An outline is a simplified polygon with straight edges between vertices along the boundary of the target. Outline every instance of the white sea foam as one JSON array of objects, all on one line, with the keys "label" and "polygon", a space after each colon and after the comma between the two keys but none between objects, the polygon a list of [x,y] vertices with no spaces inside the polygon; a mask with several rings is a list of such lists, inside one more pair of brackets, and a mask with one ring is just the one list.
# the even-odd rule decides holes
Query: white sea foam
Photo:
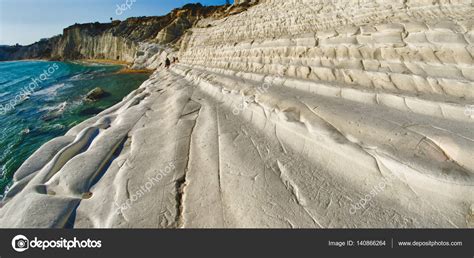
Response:
[{"label": "white sea foam", "polygon": [[44,95],[53,96],[57,95],[58,90],[61,88],[65,88],[67,84],[69,86],[71,85],[64,83],[59,83],[51,86],[38,91],[33,94],[34,95]]}]

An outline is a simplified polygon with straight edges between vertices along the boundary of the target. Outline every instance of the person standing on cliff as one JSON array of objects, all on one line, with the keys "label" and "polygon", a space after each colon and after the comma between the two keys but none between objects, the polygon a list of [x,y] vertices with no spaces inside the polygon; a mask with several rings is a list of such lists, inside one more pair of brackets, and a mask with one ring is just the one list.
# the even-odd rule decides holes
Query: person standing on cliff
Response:
[{"label": "person standing on cliff", "polygon": [[165,68],[169,68],[171,63],[169,59],[170,58],[166,58],[165,63]]}]

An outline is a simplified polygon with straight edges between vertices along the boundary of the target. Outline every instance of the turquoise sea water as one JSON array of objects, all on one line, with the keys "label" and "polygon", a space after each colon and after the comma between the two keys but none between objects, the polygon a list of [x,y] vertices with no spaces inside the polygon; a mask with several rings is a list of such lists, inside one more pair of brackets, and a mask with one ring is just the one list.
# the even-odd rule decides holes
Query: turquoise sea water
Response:
[{"label": "turquoise sea water", "polygon": [[[43,144],[55,137],[65,134],[68,129],[118,102],[131,91],[137,88],[142,82],[148,78],[149,74],[116,74],[121,66],[99,65],[88,65],[73,63],[37,61],[18,61],[13,62],[0,62],[0,198],[11,181],[13,174],[28,157]],[[108,93],[105,97],[95,102],[84,101],[84,96],[94,87],[100,87]]]}]

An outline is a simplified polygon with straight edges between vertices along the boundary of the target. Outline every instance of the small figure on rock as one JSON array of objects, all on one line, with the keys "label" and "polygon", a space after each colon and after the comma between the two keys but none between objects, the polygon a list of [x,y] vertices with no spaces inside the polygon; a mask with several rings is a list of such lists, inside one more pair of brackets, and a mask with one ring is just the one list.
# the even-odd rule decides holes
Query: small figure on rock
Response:
[{"label": "small figure on rock", "polygon": [[166,58],[165,63],[165,68],[169,68],[171,63],[169,59],[170,58]]}]

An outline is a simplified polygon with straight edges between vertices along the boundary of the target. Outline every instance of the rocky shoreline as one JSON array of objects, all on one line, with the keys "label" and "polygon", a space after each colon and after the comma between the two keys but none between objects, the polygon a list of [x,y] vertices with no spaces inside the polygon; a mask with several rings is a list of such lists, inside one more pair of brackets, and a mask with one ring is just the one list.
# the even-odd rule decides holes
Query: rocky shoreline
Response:
[{"label": "rocky shoreline", "polygon": [[[452,3],[409,1],[364,1],[268,0],[255,3],[232,15],[200,18],[180,38],[174,47],[142,42],[131,67],[156,69],[148,80],[119,103],[71,129],[68,133],[47,143],[31,156],[15,174],[15,184],[7,194],[0,209],[0,227],[81,228],[416,228],[465,228],[474,226],[474,116],[465,112],[466,106],[474,101],[474,8],[469,0]],[[160,66],[164,59],[176,56],[180,60],[167,69]]]}]

